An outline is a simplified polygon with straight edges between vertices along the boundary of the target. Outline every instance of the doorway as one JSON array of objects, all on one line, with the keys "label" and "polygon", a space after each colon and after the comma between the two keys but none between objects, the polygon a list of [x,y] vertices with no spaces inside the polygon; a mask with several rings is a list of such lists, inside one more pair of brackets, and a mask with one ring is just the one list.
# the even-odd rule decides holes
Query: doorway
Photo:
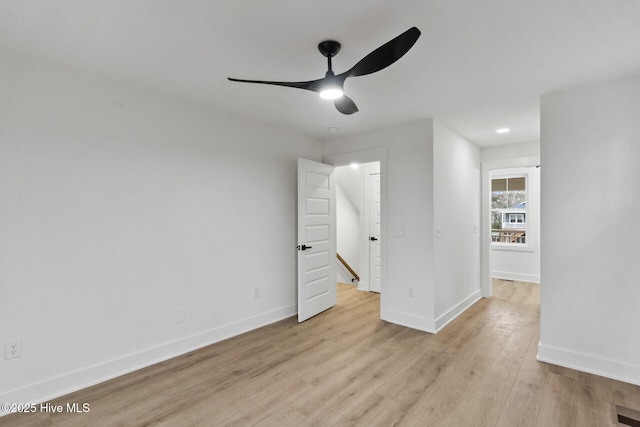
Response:
[{"label": "doorway", "polygon": [[[485,298],[492,295],[492,278],[514,281],[540,283],[540,181],[539,156],[487,161],[482,161],[483,203],[483,221],[482,266],[482,293]],[[522,200],[504,197],[513,193],[523,193]]]},{"label": "doorway", "polygon": [[[353,163],[360,165],[375,163],[379,169],[379,237],[374,236],[377,240],[378,260],[380,307],[380,318],[384,321],[387,317],[387,271],[386,267],[387,257],[387,242],[385,238],[387,234],[386,171],[387,148],[376,148],[348,153],[331,155],[324,158],[324,163],[339,167],[345,166],[349,167]],[[371,237],[362,220],[358,226],[360,237],[359,267],[364,273],[357,284],[363,290],[370,291],[369,284],[369,268],[370,264],[369,253],[369,247],[371,240],[364,240]],[[361,248],[366,244],[366,249]],[[363,269],[366,264],[367,268]],[[367,259],[363,259],[366,255]]]},{"label": "doorway", "polygon": [[337,277],[338,282],[357,285],[359,290],[381,293],[382,262],[381,251],[381,195],[380,162],[355,163],[335,168],[336,186],[337,221],[337,252],[338,256]]}]

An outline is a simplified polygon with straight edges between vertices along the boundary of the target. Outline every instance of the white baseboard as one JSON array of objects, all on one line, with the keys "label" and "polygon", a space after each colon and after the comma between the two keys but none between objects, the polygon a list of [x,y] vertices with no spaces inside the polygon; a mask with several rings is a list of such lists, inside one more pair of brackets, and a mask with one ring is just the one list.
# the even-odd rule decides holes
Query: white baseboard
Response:
[{"label": "white baseboard", "polygon": [[481,290],[479,289],[474,292],[468,297],[453,307],[445,313],[436,319],[435,324],[436,332],[438,332],[453,320],[465,311],[471,306],[481,299]]},{"label": "white baseboard", "polygon": [[540,283],[540,275],[526,274],[517,273],[511,272],[495,271],[491,271],[491,276],[492,278],[508,280],[528,282],[535,283]]},{"label": "white baseboard", "polygon": [[[293,316],[297,313],[297,305],[291,305],[236,322],[215,328],[187,337],[102,363],[86,367],[16,389],[0,393],[0,402],[39,404],[120,376],[224,340]],[[7,412],[0,411],[0,416],[7,415]]]},{"label": "white baseboard", "polygon": [[433,319],[424,318],[391,310],[386,310],[384,320],[388,322],[415,329],[430,333],[436,333],[435,323]]},{"label": "white baseboard", "polygon": [[552,364],[596,375],[628,383],[636,385],[640,385],[640,365],[632,365],[612,360],[595,357],[591,355],[574,352],[564,349],[545,345],[540,342],[538,348],[537,360],[543,362]]},{"label": "white baseboard", "polygon": [[390,310],[385,311],[383,320],[396,324],[434,334],[438,332],[472,305],[482,298],[480,288],[435,320]]}]

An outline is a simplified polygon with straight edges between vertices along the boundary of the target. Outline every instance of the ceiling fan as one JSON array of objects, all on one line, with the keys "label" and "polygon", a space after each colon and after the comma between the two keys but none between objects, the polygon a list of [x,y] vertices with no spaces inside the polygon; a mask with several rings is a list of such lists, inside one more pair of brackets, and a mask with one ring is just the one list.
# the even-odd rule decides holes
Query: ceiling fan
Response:
[{"label": "ceiling fan", "polygon": [[315,80],[299,82],[289,82],[267,81],[238,79],[229,77],[228,80],[238,82],[266,84],[290,87],[318,92],[321,98],[333,99],[335,106],[339,112],[349,115],[359,111],[353,100],[343,94],[343,86],[346,78],[370,74],[381,70],[391,65],[407,53],[417,40],[421,33],[415,26],[408,30],[371,52],[346,72],[336,75],[332,69],[332,59],[340,50],[341,46],[339,42],[332,40],[323,41],[317,46],[323,56],[327,57],[328,63],[328,69],[324,78]]}]

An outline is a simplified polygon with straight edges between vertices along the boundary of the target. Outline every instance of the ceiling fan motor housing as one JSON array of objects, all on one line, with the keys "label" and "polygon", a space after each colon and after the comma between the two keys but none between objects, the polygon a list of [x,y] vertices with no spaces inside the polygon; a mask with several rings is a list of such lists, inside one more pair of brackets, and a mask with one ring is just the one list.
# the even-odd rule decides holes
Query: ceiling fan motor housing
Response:
[{"label": "ceiling fan motor housing", "polygon": [[322,41],[318,46],[318,49],[322,55],[329,58],[335,56],[339,52],[341,48],[341,44],[339,42],[332,40]]}]

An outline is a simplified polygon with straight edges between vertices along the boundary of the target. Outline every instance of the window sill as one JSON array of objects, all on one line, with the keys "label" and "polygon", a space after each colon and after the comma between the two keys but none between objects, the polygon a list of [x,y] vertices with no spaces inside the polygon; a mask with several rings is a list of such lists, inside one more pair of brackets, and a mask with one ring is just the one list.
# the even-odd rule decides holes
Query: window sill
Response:
[{"label": "window sill", "polygon": [[520,245],[516,244],[500,243],[495,243],[491,242],[491,249],[494,250],[515,251],[518,252],[534,252],[534,249],[528,244],[524,244]]}]

